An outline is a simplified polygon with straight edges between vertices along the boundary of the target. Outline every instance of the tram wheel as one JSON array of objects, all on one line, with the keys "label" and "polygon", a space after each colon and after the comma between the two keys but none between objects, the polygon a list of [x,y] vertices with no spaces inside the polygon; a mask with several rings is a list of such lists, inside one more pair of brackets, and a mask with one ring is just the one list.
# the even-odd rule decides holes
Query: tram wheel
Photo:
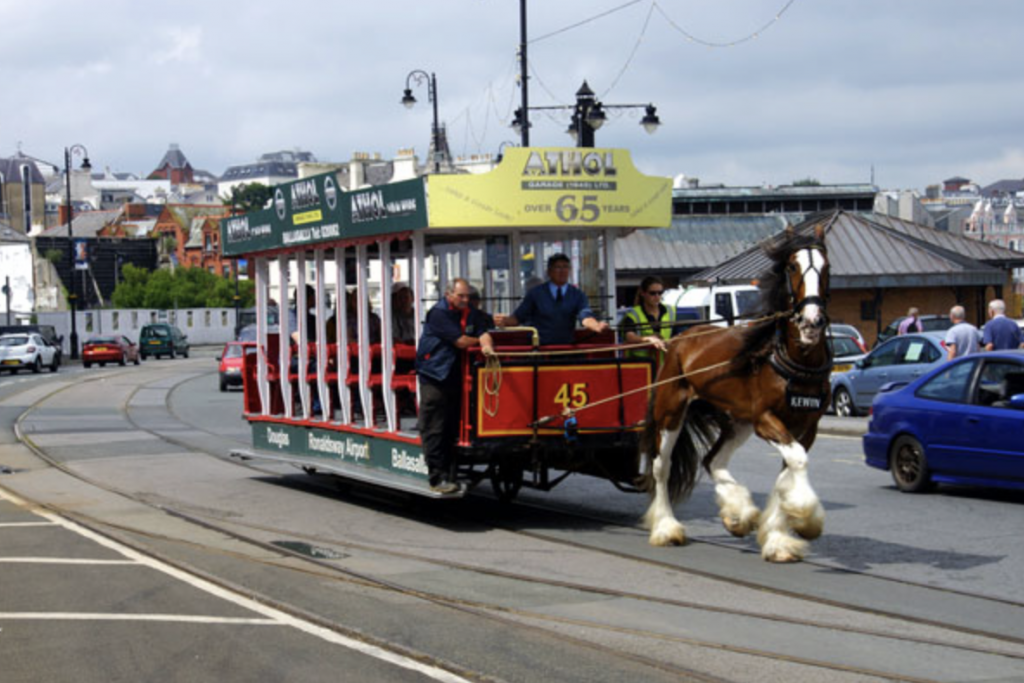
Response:
[{"label": "tram wheel", "polygon": [[524,475],[523,468],[517,464],[507,462],[496,462],[492,464],[491,477],[492,490],[500,502],[509,503],[516,498],[522,486]]}]

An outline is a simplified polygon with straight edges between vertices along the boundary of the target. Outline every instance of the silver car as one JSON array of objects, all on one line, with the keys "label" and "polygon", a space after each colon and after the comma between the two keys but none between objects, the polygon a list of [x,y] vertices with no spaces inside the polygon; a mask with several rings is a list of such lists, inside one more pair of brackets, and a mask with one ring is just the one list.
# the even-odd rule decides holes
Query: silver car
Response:
[{"label": "silver car", "polygon": [[43,366],[47,366],[52,372],[56,372],[59,364],[58,350],[50,345],[37,333],[29,333],[21,334],[15,333],[0,336],[0,370],[9,370],[12,374],[23,368],[28,368],[38,374]]}]

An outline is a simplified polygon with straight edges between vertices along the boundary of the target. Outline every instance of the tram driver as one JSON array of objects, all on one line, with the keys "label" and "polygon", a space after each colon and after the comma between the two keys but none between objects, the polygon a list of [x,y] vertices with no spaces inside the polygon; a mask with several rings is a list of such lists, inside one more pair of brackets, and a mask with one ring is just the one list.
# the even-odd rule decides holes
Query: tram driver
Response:
[{"label": "tram driver", "polygon": [[537,328],[541,345],[565,345],[574,343],[574,332],[577,320],[587,329],[597,333],[606,331],[611,326],[606,322],[597,320],[585,293],[569,283],[572,268],[570,258],[562,252],[549,257],[547,264],[548,281],[527,291],[522,301],[511,316],[496,315],[495,320],[498,327],[509,327],[524,324]]},{"label": "tram driver", "polygon": [[418,427],[428,468],[429,483],[432,491],[444,494],[457,492],[461,487],[452,478],[453,458],[461,411],[462,369],[461,355],[466,349],[479,345],[487,356],[494,352],[487,317],[480,310],[470,307],[470,285],[465,279],[457,278],[449,283],[441,300],[431,308],[426,317],[416,354],[416,369],[420,382]]}]

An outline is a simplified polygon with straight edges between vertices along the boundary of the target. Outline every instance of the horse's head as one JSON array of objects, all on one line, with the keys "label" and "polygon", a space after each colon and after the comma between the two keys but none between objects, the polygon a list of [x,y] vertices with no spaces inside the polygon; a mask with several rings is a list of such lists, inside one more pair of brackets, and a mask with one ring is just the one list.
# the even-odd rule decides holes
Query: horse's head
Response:
[{"label": "horse's head", "polygon": [[829,289],[829,268],[827,256],[823,243],[819,239],[817,243],[796,249],[789,255],[786,265],[786,274],[792,307],[792,323],[799,332],[799,345],[804,346],[813,346],[820,342],[827,323],[826,309]]}]

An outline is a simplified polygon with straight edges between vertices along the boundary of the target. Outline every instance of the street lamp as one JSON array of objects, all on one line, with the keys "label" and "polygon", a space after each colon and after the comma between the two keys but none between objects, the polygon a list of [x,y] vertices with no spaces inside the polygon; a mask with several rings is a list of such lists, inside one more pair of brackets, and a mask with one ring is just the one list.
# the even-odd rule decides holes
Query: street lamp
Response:
[{"label": "street lamp", "polygon": [[66,182],[67,219],[68,223],[68,251],[69,293],[68,297],[70,304],[71,315],[70,350],[70,359],[75,360],[79,358],[78,345],[78,338],[76,324],[76,311],[77,305],[76,298],[74,252],[73,236],[72,232],[73,210],[71,191],[71,162],[73,154],[83,157],[81,168],[86,171],[91,170],[87,149],[82,144],[75,144],[64,149]]},{"label": "street lamp", "polygon": [[418,86],[426,82],[428,87],[428,100],[433,104],[433,116],[432,139],[434,170],[435,174],[440,172],[440,161],[442,154],[440,140],[440,131],[439,127],[436,76],[432,73],[428,74],[421,70],[414,70],[407,75],[406,86],[401,102],[406,108],[411,109],[418,100],[412,95],[411,84],[412,80]]},{"label": "street lamp", "polygon": [[[578,148],[594,148],[594,132],[602,126],[607,119],[606,109],[645,109],[645,114],[640,122],[647,133],[653,134],[661,124],[653,104],[604,104],[598,100],[585,80],[577,92],[575,105],[565,105],[529,107],[530,110],[572,110],[572,115],[566,133],[572,137]],[[523,125],[529,126],[527,117],[523,115],[522,110],[517,110],[511,127],[518,132]]]}]

